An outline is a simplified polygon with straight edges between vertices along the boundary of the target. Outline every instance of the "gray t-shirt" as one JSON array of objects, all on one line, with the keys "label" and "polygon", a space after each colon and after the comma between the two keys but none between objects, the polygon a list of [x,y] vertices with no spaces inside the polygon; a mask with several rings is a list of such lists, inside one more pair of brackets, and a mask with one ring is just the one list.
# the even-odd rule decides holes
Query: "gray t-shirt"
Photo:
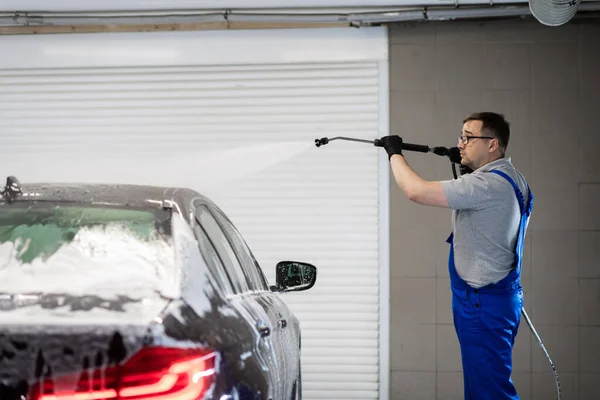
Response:
[{"label": "gray t-shirt", "polygon": [[512,165],[510,158],[502,158],[481,167],[472,173],[462,176],[457,179],[441,182],[450,207],[453,211],[454,253],[455,267],[458,274],[466,283],[475,288],[498,282],[508,275],[514,264],[514,254],[520,223],[520,207],[512,185],[505,178],[490,172],[494,168],[505,173],[513,179],[523,194],[527,203],[527,184],[525,179]]}]

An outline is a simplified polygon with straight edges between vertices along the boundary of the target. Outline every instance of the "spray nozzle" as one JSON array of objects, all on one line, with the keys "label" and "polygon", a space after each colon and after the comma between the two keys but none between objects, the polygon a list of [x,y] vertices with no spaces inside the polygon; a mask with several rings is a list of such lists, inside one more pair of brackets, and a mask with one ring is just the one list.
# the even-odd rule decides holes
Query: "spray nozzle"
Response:
[{"label": "spray nozzle", "polygon": [[329,139],[326,137],[324,137],[320,139],[315,139],[315,143],[316,147],[320,147],[321,146],[329,143]]}]

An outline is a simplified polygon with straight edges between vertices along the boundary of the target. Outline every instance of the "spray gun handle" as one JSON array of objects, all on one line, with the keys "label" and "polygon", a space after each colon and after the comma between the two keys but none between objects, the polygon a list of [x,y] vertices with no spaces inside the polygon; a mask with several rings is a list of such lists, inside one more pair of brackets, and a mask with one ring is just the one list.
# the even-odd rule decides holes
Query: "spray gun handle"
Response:
[{"label": "spray gun handle", "polygon": [[404,150],[418,152],[427,153],[431,151],[431,149],[429,146],[416,144],[407,143],[403,143],[402,145],[402,149]]},{"label": "spray gun handle", "polygon": [[[406,143],[402,143],[402,150],[410,151],[427,153],[431,151],[431,149],[429,146],[416,144]],[[375,139],[373,142],[374,146],[379,147],[383,147],[383,142],[379,139]]]}]

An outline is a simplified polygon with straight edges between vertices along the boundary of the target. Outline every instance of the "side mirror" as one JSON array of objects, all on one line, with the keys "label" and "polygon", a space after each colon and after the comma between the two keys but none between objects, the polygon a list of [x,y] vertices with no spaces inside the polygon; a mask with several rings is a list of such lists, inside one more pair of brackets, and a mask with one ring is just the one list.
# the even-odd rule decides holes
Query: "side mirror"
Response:
[{"label": "side mirror", "polygon": [[315,285],[317,276],[317,268],[313,265],[307,263],[291,261],[280,261],[276,267],[276,285],[273,290],[282,292],[297,291],[302,291],[310,289]]}]

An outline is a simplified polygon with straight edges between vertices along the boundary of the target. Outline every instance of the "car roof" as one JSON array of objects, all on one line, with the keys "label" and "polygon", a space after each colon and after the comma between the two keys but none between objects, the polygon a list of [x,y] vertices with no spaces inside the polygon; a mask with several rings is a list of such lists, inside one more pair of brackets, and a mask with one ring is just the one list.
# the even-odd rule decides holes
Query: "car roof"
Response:
[{"label": "car roof", "polygon": [[187,215],[192,201],[199,198],[207,203],[211,201],[196,191],[186,188],[125,184],[101,184],[79,183],[19,183],[21,194],[15,197],[13,201],[17,202],[26,201],[42,201],[75,203],[85,205],[107,205],[130,208],[159,208],[170,205],[167,202],[174,202],[181,210],[183,215]]}]

